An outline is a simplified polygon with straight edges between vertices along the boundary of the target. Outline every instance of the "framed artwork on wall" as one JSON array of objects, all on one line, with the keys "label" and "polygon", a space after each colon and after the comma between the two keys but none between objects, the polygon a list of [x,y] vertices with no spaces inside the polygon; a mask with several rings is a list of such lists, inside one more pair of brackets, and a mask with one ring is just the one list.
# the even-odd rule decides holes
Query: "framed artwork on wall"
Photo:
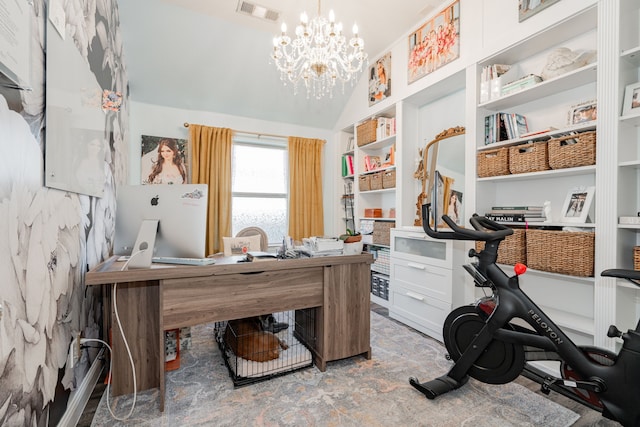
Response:
[{"label": "framed artwork on wall", "polygon": [[370,66],[369,73],[369,106],[373,105],[391,96],[391,52],[389,52],[377,60]]},{"label": "framed artwork on wall", "polygon": [[408,39],[409,47],[408,70],[408,83],[412,83],[424,76],[458,58],[460,54],[460,7],[459,0],[456,0],[411,34]]},{"label": "framed artwork on wall", "polygon": [[189,183],[189,177],[186,158],[188,158],[187,152],[188,148],[187,140],[173,138],[142,135],[141,148],[141,184],[180,184]]},{"label": "framed artwork on wall", "polygon": [[625,90],[623,106],[622,113],[624,116],[629,115],[635,116],[640,114],[640,82],[638,82],[627,86]]},{"label": "framed artwork on wall", "polygon": [[519,0],[518,4],[519,18],[519,23],[527,19],[559,1],[560,0]]}]

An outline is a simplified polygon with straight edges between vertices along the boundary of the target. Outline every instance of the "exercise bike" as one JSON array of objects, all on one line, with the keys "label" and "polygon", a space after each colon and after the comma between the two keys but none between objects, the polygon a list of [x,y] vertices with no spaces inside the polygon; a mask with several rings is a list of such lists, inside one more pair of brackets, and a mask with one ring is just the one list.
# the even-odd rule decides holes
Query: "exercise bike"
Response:
[{"label": "exercise bike", "polygon": [[[410,384],[430,399],[459,388],[471,377],[488,384],[503,384],[513,381],[521,374],[541,384],[541,391],[547,395],[552,390],[579,402],[626,426],[640,426],[640,320],[634,329],[623,333],[612,325],[606,335],[623,339],[623,343],[619,353],[591,346],[577,346],[519,287],[519,276],[527,270],[523,264],[514,265],[515,274],[509,277],[496,263],[499,244],[507,236],[513,233],[512,229],[489,219],[474,214],[470,221],[473,229],[461,228],[446,215],[441,216],[451,231],[439,231],[430,226],[430,203],[422,206],[422,223],[425,231],[431,238],[442,239],[485,241],[485,247],[482,251],[470,250],[469,256],[478,259],[464,267],[474,280],[475,286],[492,289],[492,295],[481,298],[475,304],[454,309],[446,318],[443,329],[443,336],[448,355],[455,363],[446,375],[421,383],[415,378],[410,378]],[[601,276],[623,278],[640,287],[640,271],[616,269],[602,271]],[[555,376],[532,365],[530,361],[559,361],[559,375]]]}]

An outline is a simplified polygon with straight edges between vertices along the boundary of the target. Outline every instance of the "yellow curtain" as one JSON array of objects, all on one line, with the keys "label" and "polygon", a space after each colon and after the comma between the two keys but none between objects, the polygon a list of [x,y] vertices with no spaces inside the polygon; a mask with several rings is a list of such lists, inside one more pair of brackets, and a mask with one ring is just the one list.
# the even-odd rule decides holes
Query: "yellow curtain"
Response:
[{"label": "yellow curtain", "polygon": [[322,157],[324,140],[295,137],[288,137],[289,179],[289,235],[295,240],[300,240],[305,237],[324,235],[323,212],[322,169]]},{"label": "yellow curtain", "polygon": [[208,184],[209,191],[206,246],[206,254],[213,254],[223,250],[222,237],[231,235],[232,226],[231,215],[232,189],[231,161],[232,157],[232,130],[227,128],[219,128],[190,124],[189,131],[191,146],[190,152],[192,175],[192,183],[201,183]]}]

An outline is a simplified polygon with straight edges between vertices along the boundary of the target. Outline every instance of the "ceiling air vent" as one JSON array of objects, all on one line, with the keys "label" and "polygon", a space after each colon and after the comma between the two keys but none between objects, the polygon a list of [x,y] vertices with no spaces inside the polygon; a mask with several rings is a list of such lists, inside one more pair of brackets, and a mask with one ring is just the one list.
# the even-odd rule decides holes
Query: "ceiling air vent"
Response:
[{"label": "ceiling air vent", "polygon": [[266,7],[251,3],[247,1],[243,0],[239,0],[237,8],[237,12],[241,14],[247,15],[272,22],[277,22],[279,18],[280,12],[266,8]]}]

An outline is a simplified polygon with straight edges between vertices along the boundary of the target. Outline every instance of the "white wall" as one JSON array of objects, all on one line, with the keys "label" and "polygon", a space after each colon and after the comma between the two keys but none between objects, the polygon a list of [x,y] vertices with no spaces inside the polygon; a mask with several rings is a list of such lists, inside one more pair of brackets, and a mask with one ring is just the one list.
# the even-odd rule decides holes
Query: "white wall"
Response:
[{"label": "white wall", "polygon": [[339,173],[332,156],[333,132],[329,130],[253,119],[249,118],[209,112],[179,109],[130,101],[130,163],[129,184],[140,184],[140,173],[141,135],[146,135],[179,138],[184,139],[188,138],[188,129],[183,126],[185,122],[209,126],[230,128],[237,131],[253,132],[286,136],[297,136],[309,138],[317,138],[326,140],[324,152],[323,203],[325,207],[324,212],[325,235],[333,235],[337,232],[334,229],[335,201],[339,197],[335,193],[334,177]]},{"label": "white wall", "polygon": [[[430,16],[416,23],[414,27],[408,28],[405,35],[390,45],[385,51],[375,53],[369,52],[370,62],[373,62],[390,50],[392,54],[391,76],[392,82],[392,96],[370,108],[368,104],[368,81],[366,74],[361,77],[354,91],[334,129],[339,130],[371,116],[397,102],[437,84],[442,80],[477,62],[537,33],[548,26],[561,21],[580,11],[593,5],[598,0],[562,0],[522,22],[518,22],[518,2],[501,0],[461,0],[460,25],[460,57],[435,71],[410,84],[407,83],[408,45],[408,36],[431,18]],[[439,8],[435,8],[433,15],[438,13],[447,5],[451,4],[451,0],[445,0]]]}]

